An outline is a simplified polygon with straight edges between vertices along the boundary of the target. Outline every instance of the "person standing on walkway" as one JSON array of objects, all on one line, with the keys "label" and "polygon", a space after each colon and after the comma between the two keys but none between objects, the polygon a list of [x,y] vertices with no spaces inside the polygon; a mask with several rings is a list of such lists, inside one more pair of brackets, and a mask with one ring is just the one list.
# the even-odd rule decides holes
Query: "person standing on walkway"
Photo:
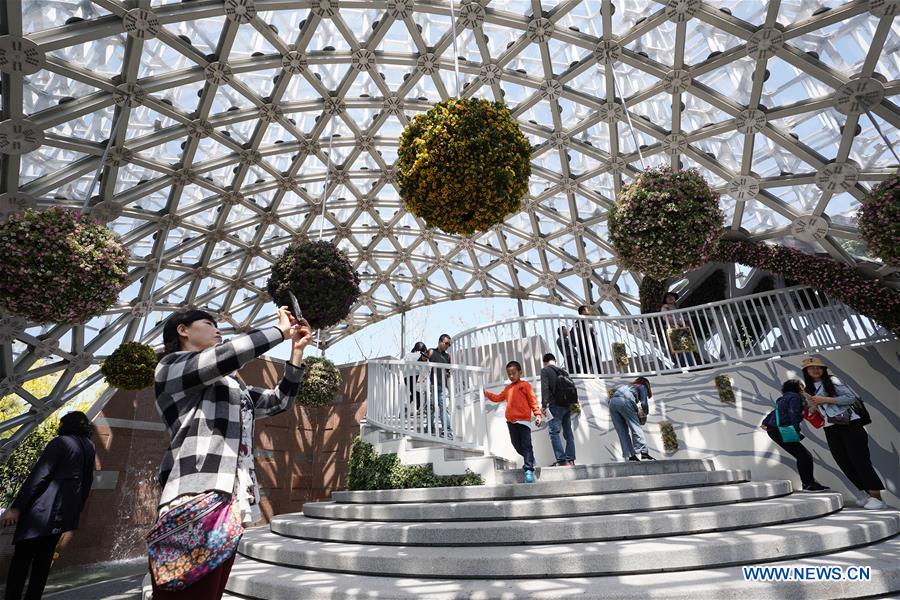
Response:
[{"label": "person standing on walkway", "polygon": [[[556,365],[556,358],[552,353],[548,353],[543,356],[543,367],[541,372],[542,414],[546,416],[548,409],[552,418],[549,424],[549,434],[556,461],[552,466],[574,466],[576,458],[574,436],[572,428],[572,408],[578,401],[577,389],[568,372]],[[560,439],[561,430],[565,439],[565,449]]]},{"label": "person standing on walkway", "polygon": [[[275,415],[286,410],[301,388],[305,373],[302,362],[304,349],[313,338],[305,320],[298,322],[284,306],[277,310],[277,325],[252,330],[223,343],[215,318],[204,310],[187,310],[176,312],[166,320],[163,332],[165,348],[157,366],[155,380],[156,404],[171,440],[160,465],[158,480],[162,488],[158,509],[160,515],[151,536],[160,531],[159,541],[179,531],[181,515],[192,514],[193,507],[213,506],[229,515],[209,533],[209,540],[220,540],[202,548],[207,556],[196,564],[193,555],[173,555],[170,547],[163,542],[149,542],[154,600],[217,600],[221,598],[234,560],[234,550],[221,540],[233,541],[240,538],[242,527],[259,520],[259,494],[253,460],[254,419]],[[241,367],[287,339],[293,347],[282,378],[274,389],[264,389],[246,385],[233,375]]]},{"label": "person standing on walkway", "polygon": [[652,398],[652,391],[648,379],[644,377],[638,377],[630,384],[618,387],[609,401],[610,415],[622,447],[623,457],[630,461],[639,461],[637,455],[640,454],[640,460],[655,460],[649,453],[647,448],[641,420],[646,418],[649,413],[649,398]]},{"label": "person standing on walkway", "polygon": [[[762,422],[761,427],[775,443],[795,458],[802,485],[804,491],[813,492],[824,491],[829,489],[815,481],[813,474],[814,467],[812,455],[801,442],[803,435],[801,429],[801,424],[803,419],[804,385],[801,381],[794,379],[784,382],[781,389],[783,395],[776,400],[776,408],[767,415]],[[793,427],[797,435],[797,441],[785,441],[779,427]]]},{"label": "person standing on walkway", "polygon": [[[601,358],[595,330],[593,325],[587,319],[579,319],[573,328],[575,336],[575,344],[579,359],[580,373],[587,374],[597,375],[601,374]],[[588,306],[584,305],[578,307],[578,315],[585,317],[590,316],[590,310]]]},{"label": "person standing on walkway", "polygon": [[[421,372],[417,370],[406,378],[406,383],[409,395],[409,402],[415,406],[415,411],[419,411],[421,407],[421,399],[423,384],[422,376]],[[412,350],[403,358],[407,362],[428,362],[429,356],[429,352],[424,342],[419,341],[414,344]]]},{"label": "person standing on walkway", "polygon": [[837,465],[852,484],[865,494],[856,503],[863,508],[873,510],[885,509],[886,505],[881,496],[884,485],[872,463],[868,443],[868,435],[861,421],[861,415],[853,408],[856,398],[853,392],[836,377],[829,374],[827,365],[818,357],[807,357],[802,360],[802,368],[807,392],[813,394],[808,399],[812,409],[817,409],[826,417],[825,434],[829,449]]},{"label": "person standing on walkway", "polygon": [[485,390],[484,394],[486,398],[494,402],[507,402],[505,415],[512,444],[518,454],[523,457],[524,482],[529,483],[534,483],[534,459],[531,435],[531,416],[534,415],[536,426],[540,427],[542,422],[541,413],[533,389],[529,383],[521,379],[522,367],[518,361],[510,361],[505,367],[510,384],[505,387],[500,394],[495,394]]},{"label": "person standing on walkway", "polygon": [[[437,411],[440,423],[440,437],[444,437],[449,440],[453,440],[452,419],[452,407],[449,406],[447,390],[450,377],[450,370],[446,368],[432,368],[432,393],[437,399]],[[450,335],[445,333],[440,335],[437,347],[431,350],[428,362],[447,365],[451,364],[451,358],[448,352],[452,342]],[[434,410],[432,408],[431,427],[432,433],[438,432],[435,426]]]},{"label": "person standing on walkway", "polygon": [[95,463],[95,448],[91,440],[94,428],[84,412],[74,411],[61,417],[57,436],[48,443],[11,505],[0,520],[3,527],[16,526],[13,541],[15,548],[8,572],[5,600],[21,600],[26,580],[28,585],[24,600],[38,600],[42,597],[53,559],[54,550],[63,532],[77,530],[80,516],[91,489]]}]

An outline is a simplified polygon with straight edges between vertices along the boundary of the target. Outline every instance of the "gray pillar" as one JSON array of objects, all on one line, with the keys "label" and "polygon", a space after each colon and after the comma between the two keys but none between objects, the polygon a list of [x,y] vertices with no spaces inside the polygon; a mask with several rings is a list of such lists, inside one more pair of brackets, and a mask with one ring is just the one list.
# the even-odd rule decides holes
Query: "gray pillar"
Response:
[{"label": "gray pillar", "polygon": [[403,358],[407,352],[406,347],[406,313],[404,310],[401,314],[401,347],[399,355],[399,358]]}]

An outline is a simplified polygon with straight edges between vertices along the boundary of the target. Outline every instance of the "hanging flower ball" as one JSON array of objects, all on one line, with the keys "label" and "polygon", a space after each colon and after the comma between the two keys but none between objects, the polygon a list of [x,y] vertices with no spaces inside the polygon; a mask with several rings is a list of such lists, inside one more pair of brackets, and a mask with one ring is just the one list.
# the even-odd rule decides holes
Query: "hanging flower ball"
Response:
[{"label": "hanging flower ball", "polygon": [[271,275],[267,283],[267,290],[277,306],[292,306],[287,291],[294,292],[304,316],[314,330],[332,326],[345,318],[361,293],[359,288],[360,278],[349,262],[348,256],[329,241],[309,241],[291,243],[273,265]]},{"label": "hanging flower ball", "polygon": [[104,226],[77,212],[57,207],[44,210],[29,209],[10,217],[0,228],[0,305],[9,312],[37,323],[79,323],[102,313],[112,305],[128,282],[128,252],[115,235]]},{"label": "hanging flower ball", "polygon": [[153,385],[157,358],[155,350],[149,345],[137,342],[124,342],[102,363],[100,370],[109,385],[124,390],[140,390]]},{"label": "hanging flower ball", "polygon": [[343,384],[343,380],[339,370],[330,360],[319,357],[309,357],[304,359],[303,363],[306,367],[306,376],[296,400],[299,404],[310,407],[326,406],[331,404],[335,395]]},{"label": "hanging flower ball", "polygon": [[870,254],[879,258],[889,265],[900,267],[900,172],[895,174],[874,188],[863,198],[858,220],[859,231],[866,243]]},{"label": "hanging flower ball", "polygon": [[424,220],[431,227],[437,227],[448,233],[467,235],[485,230],[504,221],[508,215],[521,211],[521,200],[528,190],[528,182],[531,172],[529,142],[504,104],[480,99],[451,99],[436,104],[428,112],[416,116],[401,135],[397,164],[400,193],[408,211]]},{"label": "hanging flower ball", "polygon": [[624,266],[660,280],[677,275],[706,263],[713,252],[722,233],[724,217],[719,207],[719,196],[712,191],[703,177],[695,170],[672,171],[666,167],[644,171],[629,185],[623,188],[609,214],[609,226],[610,240]]}]

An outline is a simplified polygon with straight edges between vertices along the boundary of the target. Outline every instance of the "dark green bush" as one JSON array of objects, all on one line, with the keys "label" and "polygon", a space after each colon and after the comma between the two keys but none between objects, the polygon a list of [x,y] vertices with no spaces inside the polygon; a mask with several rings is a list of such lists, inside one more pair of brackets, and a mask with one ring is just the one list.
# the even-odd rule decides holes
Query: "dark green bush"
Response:
[{"label": "dark green bush", "polygon": [[348,489],[353,490],[397,489],[436,487],[450,487],[472,485],[481,485],[485,482],[480,475],[468,471],[464,474],[443,476],[435,474],[431,465],[403,465],[396,454],[377,455],[372,444],[365,443],[358,435],[354,440],[351,449]]}]

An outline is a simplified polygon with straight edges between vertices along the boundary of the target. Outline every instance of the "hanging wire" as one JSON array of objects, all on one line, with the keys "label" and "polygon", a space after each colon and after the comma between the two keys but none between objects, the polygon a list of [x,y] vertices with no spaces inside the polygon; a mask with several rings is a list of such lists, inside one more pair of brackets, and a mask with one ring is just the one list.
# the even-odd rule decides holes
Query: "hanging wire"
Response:
[{"label": "hanging wire", "polygon": [[460,84],[459,61],[457,43],[456,21],[455,10],[455,0],[450,0],[451,18],[451,28],[454,64],[455,76],[455,97],[458,99],[460,95]]},{"label": "hanging wire", "polygon": [[112,147],[120,125],[123,120],[120,112],[119,118],[114,121],[108,142],[101,157],[93,179],[89,187],[82,207],[82,211],[87,209],[93,194],[95,188],[98,183],[109,153]]},{"label": "hanging wire", "polygon": [[[147,323],[154,306],[153,300],[155,284],[156,284],[161,268],[161,264],[165,253],[165,240],[163,239],[162,247],[160,253],[160,254],[149,290],[146,312],[144,315],[140,333],[138,340],[139,342],[143,343]],[[168,235],[168,230],[166,229],[164,234]]]},{"label": "hanging wire", "polygon": [[[322,205],[320,227],[318,239],[322,241],[324,233],[326,200],[330,183],[332,169],[333,165],[332,156],[336,125],[338,117],[337,110],[335,106],[335,114],[332,115],[330,135],[328,149],[325,180],[321,200]],[[316,334],[316,345],[320,351],[320,356],[324,357],[325,349],[321,344],[321,329],[317,329]]]},{"label": "hanging wire", "polygon": [[325,220],[325,208],[328,192],[333,164],[332,159],[333,146],[335,134],[335,130],[338,114],[333,114],[331,122],[331,130],[328,149],[325,178],[321,201],[322,206],[319,236],[319,241],[323,239]]},{"label": "hanging wire", "polygon": [[[638,153],[642,169],[646,171],[646,167],[644,160],[636,135],[635,130],[625,101],[624,94],[621,98],[624,112]],[[613,76],[614,92],[614,97],[619,95],[616,72],[614,66],[610,63],[610,67]]]},{"label": "hanging wire", "polygon": [[900,163],[900,158],[894,149],[893,145],[883,132],[879,125],[870,111],[866,109],[866,114],[873,125],[884,141],[897,162]]}]

